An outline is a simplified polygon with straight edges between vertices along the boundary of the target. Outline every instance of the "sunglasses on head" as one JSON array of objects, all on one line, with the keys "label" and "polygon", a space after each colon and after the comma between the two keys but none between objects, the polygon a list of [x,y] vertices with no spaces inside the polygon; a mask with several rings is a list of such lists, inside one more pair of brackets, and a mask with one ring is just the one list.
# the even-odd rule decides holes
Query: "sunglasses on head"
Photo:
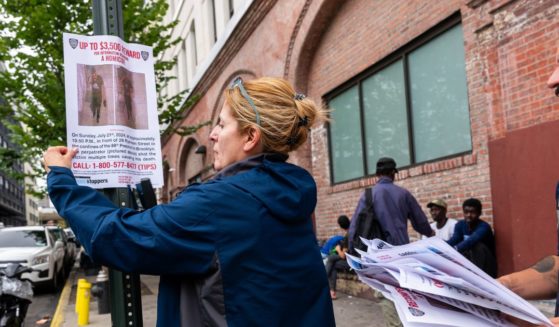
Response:
[{"label": "sunglasses on head", "polygon": [[256,118],[256,122],[260,127],[260,118],[259,113],[253,101],[243,85],[243,82],[241,77],[236,77],[231,83],[229,87],[230,90],[232,90],[236,87],[238,87],[242,96],[244,97],[252,108],[255,114]]}]

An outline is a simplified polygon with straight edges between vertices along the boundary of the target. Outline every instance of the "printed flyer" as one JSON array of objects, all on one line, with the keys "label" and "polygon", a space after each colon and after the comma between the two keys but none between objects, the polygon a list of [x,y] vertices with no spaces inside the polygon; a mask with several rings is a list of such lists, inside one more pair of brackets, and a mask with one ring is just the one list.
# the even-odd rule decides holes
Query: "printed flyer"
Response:
[{"label": "printed flyer", "polygon": [[88,36],[64,33],[64,55],[67,133],[68,147],[80,149],[72,164],[72,170],[79,184],[96,188],[133,187],[144,178],[149,178],[154,187],[161,187],[163,183],[161,152],[155,83],[153,55],[151,47],[137,44],[129,44],[114,35]]}]

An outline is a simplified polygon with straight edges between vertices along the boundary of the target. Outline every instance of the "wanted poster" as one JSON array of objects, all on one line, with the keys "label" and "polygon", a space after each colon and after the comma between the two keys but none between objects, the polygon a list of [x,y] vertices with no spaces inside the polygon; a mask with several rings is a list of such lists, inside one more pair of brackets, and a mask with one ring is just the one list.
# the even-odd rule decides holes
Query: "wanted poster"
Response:
[{"label": "wanted poster", "polygon": [[72,164],[72,170],[79,184],[96,188],[133,187],[144,178],[149,178],[154,187],[162,187],[163,181],[161,151],[155,84],[153,53],[151,47],[137,44],[129,44],[114,35],[87,36],[63,33],[64,53],[67,135],[68,147],[80,149]]}]

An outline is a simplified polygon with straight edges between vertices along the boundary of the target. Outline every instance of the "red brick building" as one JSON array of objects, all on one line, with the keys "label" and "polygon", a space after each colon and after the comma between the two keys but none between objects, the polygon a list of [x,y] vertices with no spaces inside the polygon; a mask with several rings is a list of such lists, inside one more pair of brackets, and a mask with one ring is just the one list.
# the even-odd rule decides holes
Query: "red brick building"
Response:
[{"label": "red brick building", "polygon": [[[484,207],[482,218],[495,228],[500,274],[525,267],[544,255],[555,253],[557,248],[555,200],[555,185],[559,179],[559,101],[545,83],[555,64],[556,49],[559,45],[559,3],[555,0],[449,0],[445,1],[427,0],[254,0],[190,93],[201,95],[200,101],[186,113],[179,125],[187,126],[215,120],[223,102],[222,93],[234,76],[240,75],[247,79],[266,75],[284,77],[293,83],[297,90],[318,101],[328,102],[332,110],[333,122],[314,129],[307,145],[290,156],[290,160],[308,169],[316,179],[319,192],[315,215],[318,238],[326,238],[336,230],[336,217],[341,214],[351,215],[364,188],[375,184],[374,164],[380,156],[394,156],[400,168],[396,183],[411,191],[423,207],[430,199],[443,198],[449,205],[449,216],[461,219],[461,203],[468,197],[480,198]],[[212,146],[208,140],[210,125],[189,137],[166,135],[163,139],[163,152],[167,167],[163,199],[169,198],[190,182],[212,177]],[[195,153],[201,144],[207,147],[206,153]]]}]

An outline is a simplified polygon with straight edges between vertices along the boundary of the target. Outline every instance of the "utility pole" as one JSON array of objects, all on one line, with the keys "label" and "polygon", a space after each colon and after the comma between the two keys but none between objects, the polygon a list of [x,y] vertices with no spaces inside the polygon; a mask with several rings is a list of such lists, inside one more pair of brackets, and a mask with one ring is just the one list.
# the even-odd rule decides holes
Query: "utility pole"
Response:
[{"label": "utility pole", "polygon": [[[143,327],[140,275],[136,274],[124,273],[113,269],[109,269],[109,274],[111,317],[113,327]],[[93,0],[93,13],[94,35],[112,35],[117,36],[124,40],[123,20],[121,0]],[[101,190],[113,203],[120,207],[127,207],[131,208],[135,207],[134,197],[130,189],[126,188],[110,188]]]}]

